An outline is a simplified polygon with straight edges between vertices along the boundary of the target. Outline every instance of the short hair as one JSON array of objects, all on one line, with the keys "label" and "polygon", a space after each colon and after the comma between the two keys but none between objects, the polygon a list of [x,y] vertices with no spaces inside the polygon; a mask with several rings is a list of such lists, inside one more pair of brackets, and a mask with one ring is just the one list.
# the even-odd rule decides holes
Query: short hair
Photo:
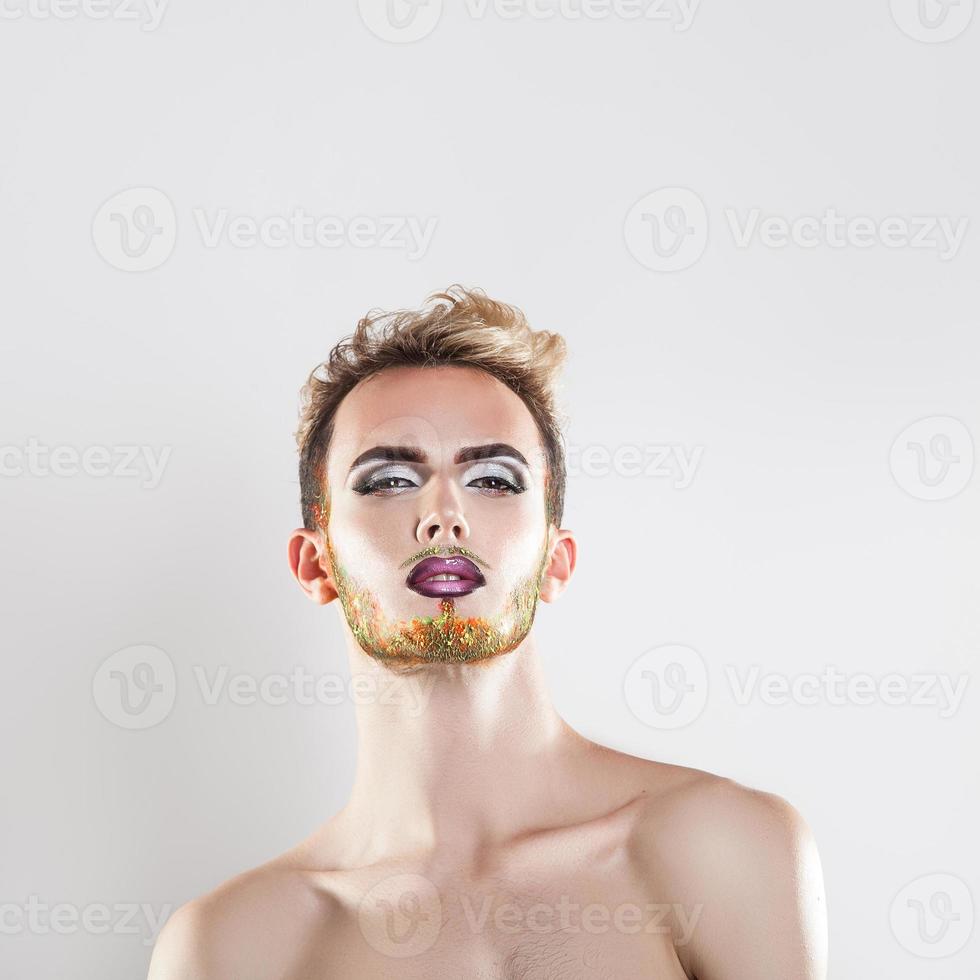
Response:
[{"label": "short hair", "polygon": [[312,371],[300,392],[300,425],[295,435],[299,451],[299,474],[303,525],[314,531],[326,476],[326,462],[337,411],[344,397],[360,382],[388,368],[404,366],[460,366],[478,369],[500,380],[522,399],[537,425],[546,456],[546,512],[550,523],[560,526],[563,513],[566,476],[562,427],[564,420],[556,405],[558,378],[565,360],[567,344],[559,333],[531,329],[521,309],[489,298],[482,290],[455,285],[429,296],[420,310],[371,311],[357,323],[354,333],[334,345],[326,360]]}]

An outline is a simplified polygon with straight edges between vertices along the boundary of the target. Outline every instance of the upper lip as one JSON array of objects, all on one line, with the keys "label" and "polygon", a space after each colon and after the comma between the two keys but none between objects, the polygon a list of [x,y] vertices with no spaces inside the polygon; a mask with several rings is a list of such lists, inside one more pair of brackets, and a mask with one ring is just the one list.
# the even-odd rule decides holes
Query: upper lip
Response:
[{"label": "upper lip", "polygon": [[422,560],[413,567],[408,576],[406,584],[410,586],[417,584],[425,579],[434,575],[445,574],[452,574],[457,575],[464,580],[482,584],[484,580],[483,574],[473,562],[462,556],[450,557],[429,557]]}]

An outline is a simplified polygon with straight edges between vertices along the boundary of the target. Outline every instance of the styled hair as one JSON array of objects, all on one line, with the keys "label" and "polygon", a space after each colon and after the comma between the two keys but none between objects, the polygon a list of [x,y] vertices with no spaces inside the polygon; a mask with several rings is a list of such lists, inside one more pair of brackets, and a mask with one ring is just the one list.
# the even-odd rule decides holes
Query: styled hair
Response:
[{"label": "styled hair", "polygon": [[557,333],[532,330],[520,309],[489,298],[482,290],[455,285],[429,296],[420,310],[371,311],[358,322],[353,334],[334,345],[326,360],[313,370],[300,392],[300,425],[295,435],[299,451],[299,475],[303,524],[310,531],[317,527],[314,506],[320,501],[326,476],[326,461],[337,411],[344,397],[363,380],[387,368],[405,366],[463,366],[481,370],[503,382],[522,399],[536,423],[545,452],[547,468],[546,503],[549,522],[561,526],[566,478],[562,418],[556,405],[557,381],[567,352],[564,338]]}]

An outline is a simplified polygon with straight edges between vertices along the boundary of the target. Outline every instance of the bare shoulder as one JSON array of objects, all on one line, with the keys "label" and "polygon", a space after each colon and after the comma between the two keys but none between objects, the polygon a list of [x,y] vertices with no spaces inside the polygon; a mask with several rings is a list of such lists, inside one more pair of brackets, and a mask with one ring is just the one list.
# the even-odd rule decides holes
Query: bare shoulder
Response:
[{"label": "bare shoulder", "polygon": [[706,771],[635,759],[626,766],[636,774],[641,812],[636,825],[635,851],[645,873],[693,925],[687,947],[677,950],[686,969],[700,980],[793,977],[802,980],[822,980],[826,974],[826,912],[822,870],[813,832],[797,808],[783,797]]},{"label": "bare shoulder", "polygon": [[295,956],[305,948],[308,935],[324,932],[338,908],[330,893],[316,886],[315,879],[286,855],[229,879],[214,890],[181,906],[169,919],[154,947],[148,980],[234,980],[287,975],[296,965]]}]

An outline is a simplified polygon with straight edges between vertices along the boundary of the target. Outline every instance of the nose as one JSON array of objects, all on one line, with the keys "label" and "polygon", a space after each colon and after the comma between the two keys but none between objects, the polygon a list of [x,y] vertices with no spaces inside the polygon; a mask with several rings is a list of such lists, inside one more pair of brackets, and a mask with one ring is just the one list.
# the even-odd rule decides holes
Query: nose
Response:
[{"label": "nose", "polygon": [[468,539],[470,535],[470,530],[462,509],[461,501],[449,481],[438,481],[438,488],[435,492],[435,499],[429,497],[430,509],[424,512],[417,526],[416,536],[419,543],[425,546],[454,543]]}]

